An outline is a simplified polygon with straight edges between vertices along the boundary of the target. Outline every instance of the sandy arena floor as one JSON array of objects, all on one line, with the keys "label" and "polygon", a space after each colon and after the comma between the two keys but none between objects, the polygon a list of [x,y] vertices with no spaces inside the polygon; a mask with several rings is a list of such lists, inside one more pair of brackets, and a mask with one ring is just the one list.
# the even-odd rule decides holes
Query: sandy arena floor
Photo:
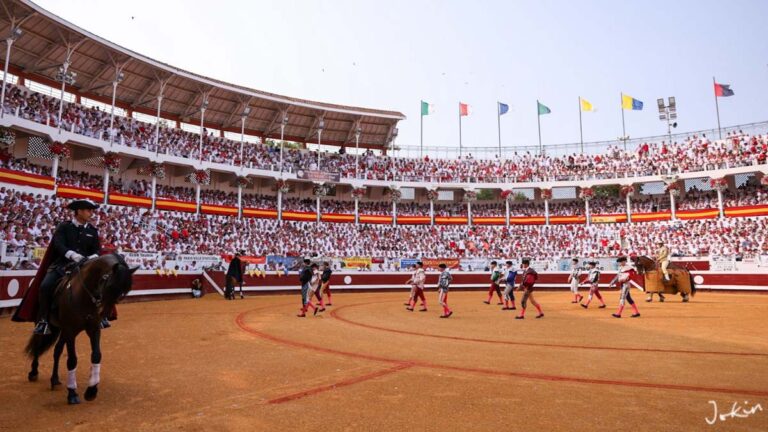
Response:
[{"label": "sandy arena floor", "polygon": [[[98,400],[67,407],[63,388],[53,392],[47,387],[51,364],[50,354],[42,360],[40,382],[26,382],[29,363],[21,353],[32,327],[0,319],[0,430],[131,430],[363,431],[636,430],[711,430],[768,431],[768,295],[700,293],[689,305],[675,298],[665,303],[642,303],[640,319],[612,319],[618,293],[608,292],[609,309],[583,309],[570,303],[569,293],[541,292],[536,295],[544,306],[545,318],[537,321],[531,308],[524,321],[513,320],[513,313],[483,304],[484,292],[452,292],[449,297],[456,314],[448,320],[440,319],[435,291],[429,292],[430,312],[424,313],[404,311],[404,293],[336,293],[333,306],[319,317],[296,318],[299,295],[258,296],[229,303],[212,294],[203,299],[121,304],[119,321],[103,334],[102,380]],[[705,420],[714,416],[711,401],[716,401],[722,414],[729,412],[735,401],[747,409],[759,403],[765,410],[743,418],[730,418],[709,426]],[[80,394],[87,383],[90,351],[85,336],[78,343]]]}]

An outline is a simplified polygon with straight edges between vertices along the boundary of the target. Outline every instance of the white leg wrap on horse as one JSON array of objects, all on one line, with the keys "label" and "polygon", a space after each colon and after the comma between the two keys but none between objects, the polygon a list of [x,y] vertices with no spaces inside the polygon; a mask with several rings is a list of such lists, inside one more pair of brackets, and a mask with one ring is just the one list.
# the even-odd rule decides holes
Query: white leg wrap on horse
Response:
[{"label": "white leg wrap on horse", "polygon": [[91,373],[89,381],[89,386],[94,386],[100,383],[100,364],[92,364],[91,367]]},{"label": "white leg wrap on horse", "polygon": [[75,390],[77,388],[76,373],[76,368],[67,372],[67,388]]}]

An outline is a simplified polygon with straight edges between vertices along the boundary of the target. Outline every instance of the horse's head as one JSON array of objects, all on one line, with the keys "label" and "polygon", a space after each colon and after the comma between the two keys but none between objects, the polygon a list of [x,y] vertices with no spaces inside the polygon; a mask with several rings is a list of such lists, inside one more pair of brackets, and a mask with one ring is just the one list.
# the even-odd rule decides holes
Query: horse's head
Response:
[{"label": "horse's head", "polygon": [[132,278],[133,274],[139,267],[130,268],[121,255],[113,253],[95,259],[86,264],[81,271],[84,277],[87,282],[88,288],[92,295],[101,300],[101,304],[106,307],[110,307],[114,305],[124,298],[132,288]]},{"label": "horse's head", "polygon": [[633,263],[638,270],[642,272],[653,270],[655,267],[655,262],[650,258],[646,256],[633,256],[631,259]]}]

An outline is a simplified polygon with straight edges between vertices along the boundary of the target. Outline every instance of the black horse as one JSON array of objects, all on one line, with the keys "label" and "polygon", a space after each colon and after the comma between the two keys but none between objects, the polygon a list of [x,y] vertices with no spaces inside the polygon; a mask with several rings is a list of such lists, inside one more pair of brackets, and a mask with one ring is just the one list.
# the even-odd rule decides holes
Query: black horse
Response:
[{"label": "black horse", "polygon": [[33,359],[28,377],[28,381],[37,381],[39,357],[55,344],[53,369],[50,381],[52,390],[61,384],[58,374],[59,360],[65,345],[67,349],[67,361],[68,377],[67,382],[68,394],[67,399],[69,404],[79,404],[80,400],[77,391],[76,375],[77,357],[75,347],[75,339],[83,330],[88,334],[91,346],[91,371],[89,384],[84,396],[89,401],[96,399],[100,378],[101,353],[100,348],[100,323],[103,317],[109,317],[118,302],[127,295],[132,286],[132,275],[138,268],[131,269],[120,255],[108,254],[86,262],[69,276],[65,276],[56,289],[53,302],[57,312],[51,316],[51,335],[33,335],[27,344],[26,352]]}]

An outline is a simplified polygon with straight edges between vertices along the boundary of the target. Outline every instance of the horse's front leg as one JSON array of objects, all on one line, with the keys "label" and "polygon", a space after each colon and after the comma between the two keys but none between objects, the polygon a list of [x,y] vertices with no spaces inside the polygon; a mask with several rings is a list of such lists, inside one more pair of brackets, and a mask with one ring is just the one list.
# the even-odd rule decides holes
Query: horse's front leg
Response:
[{"label": "horse's front leg", "polygon": [[61,336],[57,341],[57,342],[54,348],[53,357],[53,367],[51,376],[50,380],[51,386],[51,390],[55,390],[56,386],[61,385],[59,378],[59,363],[62,352],[65,345],[64,339]]},{"label": "horse's front leg", "polygon": [[101,352],[100,349],[100,328],[96,325],[94,328],[87,330],[87,334],[90,340],[91,346],[91,369],[89,381],[89,385],[84,395],[85,399],[88,401],[92,401],[97,397],[98,389],[98,385],[100,381]]},{"label": "horse's front leg", "polygon": [[75,337],[68,337],[66,341],[67,355],[68,355],[67,362],[68,375],[67,378],[67,387],[68,391],[67,400],[70,405],[80,403],[79,395],[77,393],[77,385],[76,374],[77,360],[75,342]]},{"label": "horse's front leg", "polygon": [[28,381],[33,382],[37,381],[39,372],[38,371],[39,361],[39,357],[37,353],[34,353],[33,359],[32,359],[30,372],[28,374]]}]

